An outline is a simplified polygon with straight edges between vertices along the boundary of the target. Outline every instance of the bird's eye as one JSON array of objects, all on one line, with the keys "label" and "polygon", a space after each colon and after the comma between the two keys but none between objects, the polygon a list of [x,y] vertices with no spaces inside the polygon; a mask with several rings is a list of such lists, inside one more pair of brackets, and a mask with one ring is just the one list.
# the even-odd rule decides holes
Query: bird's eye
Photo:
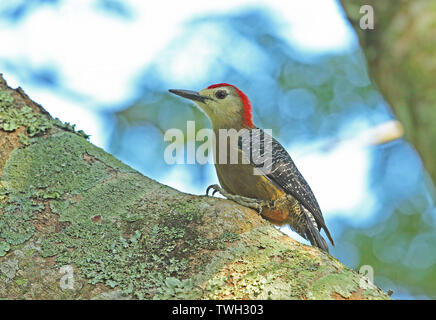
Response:
[{"label": "bird's eye", "polygon": [[216,98],[220,99],[224,99],[228,94],[225,90],[218,90],[215,94]]}]

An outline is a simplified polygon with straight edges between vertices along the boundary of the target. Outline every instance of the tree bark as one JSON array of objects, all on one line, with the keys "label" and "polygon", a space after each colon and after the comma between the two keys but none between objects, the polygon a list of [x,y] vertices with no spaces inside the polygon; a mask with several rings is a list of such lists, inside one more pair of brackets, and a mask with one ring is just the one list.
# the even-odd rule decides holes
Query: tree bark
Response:
[{"label": "tree bark", "polygon": [[[436,92],[434,88],[436,68],[436,2],[420,0],[413,1],[341,0],[342,4],[350,22],[357,34],[362,48],[366,56],[370,73],[374,81],[383,96],[390,105],[397,118],[404,124],[406,139],[414,145],[420,156],[435,185],[436,182]],[[358,12],[362,5],[369,5],[373,7],[375,22],[373,30],[369,29],[362,30],[359,25],[360,19],[363,15]]]},{"label": "tree bark", "polygon": [[126,298],[159,299],[388,299],[387,295],[360,275],[331,256],[316,249],[299,243],[282,233],[252,210],[223,199],[185,194],[147,178],[88,142],[84,133],[75,131],[73,126],[52,118],[42,107],[30,100],[20,88],[13,90],[0,78],[0,298],[13,299],[122,299]]}]

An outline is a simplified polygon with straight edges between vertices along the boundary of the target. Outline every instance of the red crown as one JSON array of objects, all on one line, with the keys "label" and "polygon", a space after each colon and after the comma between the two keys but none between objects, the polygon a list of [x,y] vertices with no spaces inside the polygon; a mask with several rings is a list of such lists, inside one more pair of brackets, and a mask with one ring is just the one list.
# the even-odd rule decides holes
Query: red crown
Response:
[{"label": "red crown", "polygon": [[243,104],[243,109],[244,125],[251,128],[253,127],[252,116],[252,109],[251,104],[247,96],[240,90],[235,86],[230,84],[224,83],[220,83],[218,84],[214,84],[209,86],[207,89],[211,89],[221,87],[229,86],[234,88],[238,94]]}]

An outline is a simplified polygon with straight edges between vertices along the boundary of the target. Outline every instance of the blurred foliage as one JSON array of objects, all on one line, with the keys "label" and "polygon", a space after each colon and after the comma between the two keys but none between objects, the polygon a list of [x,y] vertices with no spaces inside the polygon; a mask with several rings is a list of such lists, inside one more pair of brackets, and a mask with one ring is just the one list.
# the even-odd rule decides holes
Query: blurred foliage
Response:
[{"label": "blurred foliage", "polygon": [[[213,83],[226,82],[235,84],[249,96],[254,108],[254,123],[260,127],[273,129],[274,136],[285,145],[322,145],[321,153],[335,147],[336,142],[365,128],[395,118],[383,97],[392,104],[394,100],[384,93],[384,87],[377,82],[384,96],[372,84],[368,75],[364,54],[358,49],[349,52],[320,55],[313,55],[300,51],[279,33],[281,25],[276,16],[265,10],[246,9],[232,14],[210,15],[193,19],[180,30],[177,37],[145,69],[138,72],[132,97],[124,105],[114,106],[103,115],[107,132],[110,137],[109,151],[146,175],[158,180],[179,167],[166,165],[162,155],[167,144],[163,140],[163,133],[170,128],[179,128],[186,132],[186,120],[196,120],[196,130],[209,126],[208,120],[193,104],[167,93],[170,88],[199,90]],[[434,189],[417,153],[409,143],[400,140],[371,148],[370,189],[376,203],[370,219],[356,219],[361,214],[358,210],[340,218],[325,217],[337,244],[331,253],[346,264],[357,269],[364,264],[374,267],[375,283],[386,290],[392,289],[395,297],[425,297],[436,298],[436,270]],[[412,78],[411,63],[403,70],[399,59],[391,59],[395,53],[395,39],[389,42],[394,51],[386,53],[384,47],[375,47],[376,61],[386,61],[375,68],[380,68],[380,79],[387,79],[386,86]],[[63,70],[49,69],[21,68],[27,64],[10,62],[11,70],[22,71],[23,77],[33,76],[35,82],[62,91],[66,87],[60,75]],[[63,1],[2,1],[0,8],[0,19],[11,19],[18,23],[36,5],[57,4]],[[112,0],[94,2],[94,9],[116,15],[123,19],[131,19],[132,11],[124,2]],[[211,175],[211,166],[188,165],[190,179],[182,183],[200,185],[204,190]],[[421,136],[435,128],[427,125],[434,113],[426,118],[418,116],[414,127],[405,122],[409,140],[416,146],[417,141],[409,138],[415,134]],[[417,87],[406,82],[397,88],[403,96],[412,97]],[[421,102],[408,100],[401,108],[403,113],[414,114],[413,107]],[[391,75],[387,66],[395,60],[397,64],[389,66],[402,72]],[[415,73],[426,79],[432,76],[423,69]],[[377,18],[378,23],[387,23],[391,15]],[[68,92],[75,100],[81,93]],[[373,32],[367,36],[377,38],[379,33]],[[391,5],[392,10],[399,10],[396,5]],[[333,189],[337,181],[330,181]],[[393,105],[396,116],[401,117]],[[404,52],[409,52],[406,42]],[[374,62],[370,60],[371,71]]]},{"label": "blurred foliage", "polygon": [[[433,185],[426,173],[417,176],[416,169],[419,161],[405,171],[398,163],[395,182],[389,186],[398,189],[404,182],[404,178],[425,181],[414,188],[404,188],[402,196],[393,202],[393,214],[387,219],[370,228],[346,231],[347,239],[358,244],[361,252],[365,253],[365,260],[374,266],[385,285],[390,281],[403,286],[412,294],[425,294],[432,298],[436,298],[436,246],[434,195],[434,183],[436,179],[436,96],[434,88],[434,74],[436,70],[436,3],[432,1],[375,1],[343,0],[342,2],[349,20],[358,34],[361,45],[366,57],[371,75],[375,83],[392,108],[396,116],[404,125],[406,138],[418,151],[425,167],[433,180]],[[363,5],[370,5],[374,8],[375,22],[375,30],[362,30],[359,26],[359,8]],[[383,158],[375,162],[381,166],[383,162],[389,163],[389,159]],[[377,173],[381,174],[387,168],[383,166]],[[408,162],[407,157],[397,161]],[[376,178],[376,183],[380,182],[381,178]],[[415,170],[414,178],[411,170]],[[384,193],[386,188],[379,191]]]},{"label": "blurred foliage", "polygon": [[[408,1],[344,0],[343,4],[350,21],[357,33],[364,52],[368,60],[368,65],[376,84],[396,115],[405,126],[406,139],[412,143],[419,153],[434,183],[436,183],[436,93],[434,87],[434,75],[436,71],[436,2],[430,0]],[[376,22],[374,31],[361,30],[359,26],[359,7],[364,4],[373,6]]]},{"label": "blurred foliage", "polygon": [[[5,20],[10,23],[18,23],[25,19],[27,15],[44,6],[49,5],[58,7],[67,0],[2,0],[0,3],[0,20]],[[133,13],[129,6],[124,1],[118,0],[93,0],[95,8],[115,15],[122,18],[129,19],[133,17]]]},{"label": "blurred foliage", "polygon": [[[274,24],[274,19],[266,12],[257,10],[232,15],[210,16],[193,20],[186,27],[183,32],[139,77],[138,97],[117,113],[112,121],[116,125],[110,150],[121,157],[128,154],[128,161],[133,156],[138,160],[137,167],[147,174],[175,168],[165,164],[163,157],[157,158],[155,154],[162,154],[167,144],[163,143],[162,135],[168,128],[180,128],[186,133],[186,120],[196,120],[196,130],[209,126],[207,118],[191,103],[169,94],[166,90],[180,84],[180,75],[175,64],[192,64],[192,68],[185,67],[186,79],[181,89],[199,90],[213,83],[226,82],[235,84],[249,96],[253,104],[254,121],[260,127],[273,129],[275,136],[285,145],[295,142],[312,141],[318,139],[333,139],[342,129],[340,124],[347,125],[355,119],[365,118],[368,124],[375,124],[391,118],[380,96],[369,82],[362,55],[358,54],[337,55],[301,59],[298,52],[284,39],[277,35],[278,26]],[[201,183],[208,167],[196,165],[189,172]],[[150,141],[148,148],[137,148],[132,139]],[[205,47],[213,47],[213,50],[201,51]],[[201,60],[202,66],[196,63]]]}]

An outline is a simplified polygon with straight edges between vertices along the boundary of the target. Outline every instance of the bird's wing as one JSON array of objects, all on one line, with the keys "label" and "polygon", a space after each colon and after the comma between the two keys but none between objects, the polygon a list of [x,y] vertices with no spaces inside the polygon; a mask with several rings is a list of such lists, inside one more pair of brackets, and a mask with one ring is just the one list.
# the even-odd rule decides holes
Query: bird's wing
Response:
[{"label": "bird's wing", "polygon": [[[239,139],[239,146],[246,155],[247,149],[250,153],[250,162],[266,177],[276,185],[292,196],[304,207],[312,214],[318,226],[319,231],[322,227],[332,244],[334,243],[326,225],[319,205],[310,187],[302,175],[299,171],[288,153],[280,143],[270,135],[260,129],[256,128],[249,130],[249,140]],[[249,149],[247,147],[247,141],[249,141]]]}]

